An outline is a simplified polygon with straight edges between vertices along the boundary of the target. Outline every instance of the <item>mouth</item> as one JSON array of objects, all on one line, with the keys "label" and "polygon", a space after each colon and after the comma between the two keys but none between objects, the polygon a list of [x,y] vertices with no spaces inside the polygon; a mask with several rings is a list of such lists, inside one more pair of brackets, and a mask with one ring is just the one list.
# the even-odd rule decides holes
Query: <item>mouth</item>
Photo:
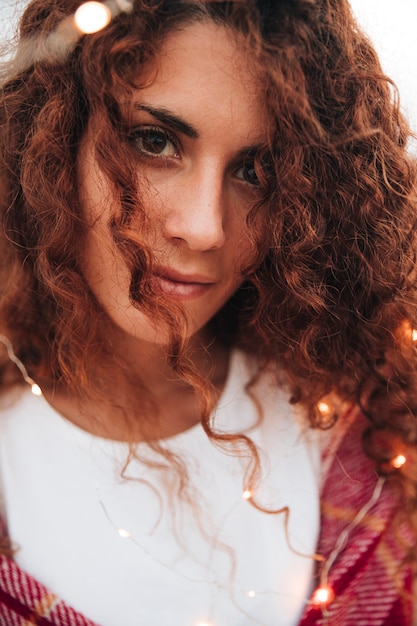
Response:
[{"label": "mouth", "polygon": [[153,286],[156,291],[179,300],[191,300],[205,295],[213,286],[217,282],[210,277],[200,274],[185,274],[172,269],[160,268],[154,275],[151,280]]}]

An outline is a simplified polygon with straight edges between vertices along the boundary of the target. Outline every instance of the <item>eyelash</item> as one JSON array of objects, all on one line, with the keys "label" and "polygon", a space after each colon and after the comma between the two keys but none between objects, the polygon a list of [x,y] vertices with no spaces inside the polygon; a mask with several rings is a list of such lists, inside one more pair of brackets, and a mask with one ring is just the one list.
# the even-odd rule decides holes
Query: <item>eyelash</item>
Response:
[{"label": "eyelash", "polygon": [[[154,161],[166,161],[173,158],[178,158],[180,149],[180,143],[177,138],[177,137],[165,129],[157,126],[148,125],[150,126],[143,126],[132,130],[128,135],[128,141],[139,154],[141,158]],[[138,142],[148,138],[149,141],[151,133],[166,141],[171,143],[174,149],[175,153],[174,155],[153,154],[149,151],[142,148],[138,145]],[[235,171],[236,172],[253,162],[253,158],[249,157],[243,161]],[[260,185],[256,182],[253,183],[248,180],[243,179],[244,183],[249,185],[254,188]],[[239,178],[238,180],[243,180]]]},{"label": "eyelash", "polygon": [[246,171],[252,170],[254,175],[255,181],[256,182],[252,182],[245,177],[243,179],[244,182],[255,188],[260,186],[259,185],[259,180],[257,176],[254,163],[254,159],[251,157],[243,160],[242,164],[238,167],[236,171],[247,168],[246,169]]},{"label": "eyelash", "polygon": [[[161,160],[166,160],[170,158],[176,158],[180,148],[180,144],[177,138],[167,130],[156,126],[149,125],[132,130],[128,136],[128,141],[139,153],[143,158],[152,160],[156,159]],[[154,154],[140,147],[139,141],[147,139],[149,140],[152,133],[160,138],[162,138],[166,141],[171,143],[176,154],[168,156],[156,153]]]}]

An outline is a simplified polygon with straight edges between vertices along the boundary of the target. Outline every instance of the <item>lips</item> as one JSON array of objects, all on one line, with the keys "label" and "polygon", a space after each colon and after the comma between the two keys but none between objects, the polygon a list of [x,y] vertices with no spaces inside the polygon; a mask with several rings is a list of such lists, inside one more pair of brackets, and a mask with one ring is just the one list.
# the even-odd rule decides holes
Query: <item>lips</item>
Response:
[{"label": "lips", "polygon": [[152,283],[155,290],[159,292],[179,300],[189,300],[200,297],[206,294],[217,281],[208,276],[197,273],[187,274],[183,273],[171,268],[162,268],[157,270],[152,278]]}]

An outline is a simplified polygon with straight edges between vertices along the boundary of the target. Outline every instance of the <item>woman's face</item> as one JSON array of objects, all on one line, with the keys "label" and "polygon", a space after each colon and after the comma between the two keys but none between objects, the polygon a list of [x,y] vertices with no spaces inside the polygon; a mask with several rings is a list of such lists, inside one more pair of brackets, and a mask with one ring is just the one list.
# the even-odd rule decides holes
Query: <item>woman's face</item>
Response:
[{"label": "woman's face", "polygon": [[[149,84],[133,93],[132,101],[121,103],[130,125],[129,145],[135,152],[139,176],[147,185],[141,185],[142,201],[150,225],[142,235],[153,252],[156,268],[151,283],[156,292],[161,294],[167,303],[174,302],[184,310],[190,335],[199,332],[242,284],[242,270],[253,257],[254,244],[246,225],[246,217],[259,193],[253,167],[253,152],[266,140],[267,122],[259,86],[247,55],[225,28],[209,23],[197,23],[171,34],[162,45],[156,64],[149,68]],[[81,263],[85,277],[95,297],[117,327],[137,338],[162,344],[166,337],[141,310],[133,306],[129,299],[130,273],[111,235],[108,224],[112,211],[111,191],[94,158],[94,139],[98,121],[93,118],[81,144],[79,156],[79,178],[83,211],[90,226]]]}]

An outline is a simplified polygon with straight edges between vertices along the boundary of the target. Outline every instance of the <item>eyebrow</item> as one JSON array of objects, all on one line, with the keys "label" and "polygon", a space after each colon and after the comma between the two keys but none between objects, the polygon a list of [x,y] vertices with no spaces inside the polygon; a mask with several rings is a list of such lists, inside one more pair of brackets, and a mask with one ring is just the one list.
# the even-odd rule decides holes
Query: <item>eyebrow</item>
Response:
[{"label": "eyebrow", "polygon": [[135,109],[145,111],[158,120],[168,126],[172,129],[178,131],[191,138],[198,138],[198,131],[191,125],[172,113],[167,109],[163,107],[154,108],[145,104],[135,103]]}]

